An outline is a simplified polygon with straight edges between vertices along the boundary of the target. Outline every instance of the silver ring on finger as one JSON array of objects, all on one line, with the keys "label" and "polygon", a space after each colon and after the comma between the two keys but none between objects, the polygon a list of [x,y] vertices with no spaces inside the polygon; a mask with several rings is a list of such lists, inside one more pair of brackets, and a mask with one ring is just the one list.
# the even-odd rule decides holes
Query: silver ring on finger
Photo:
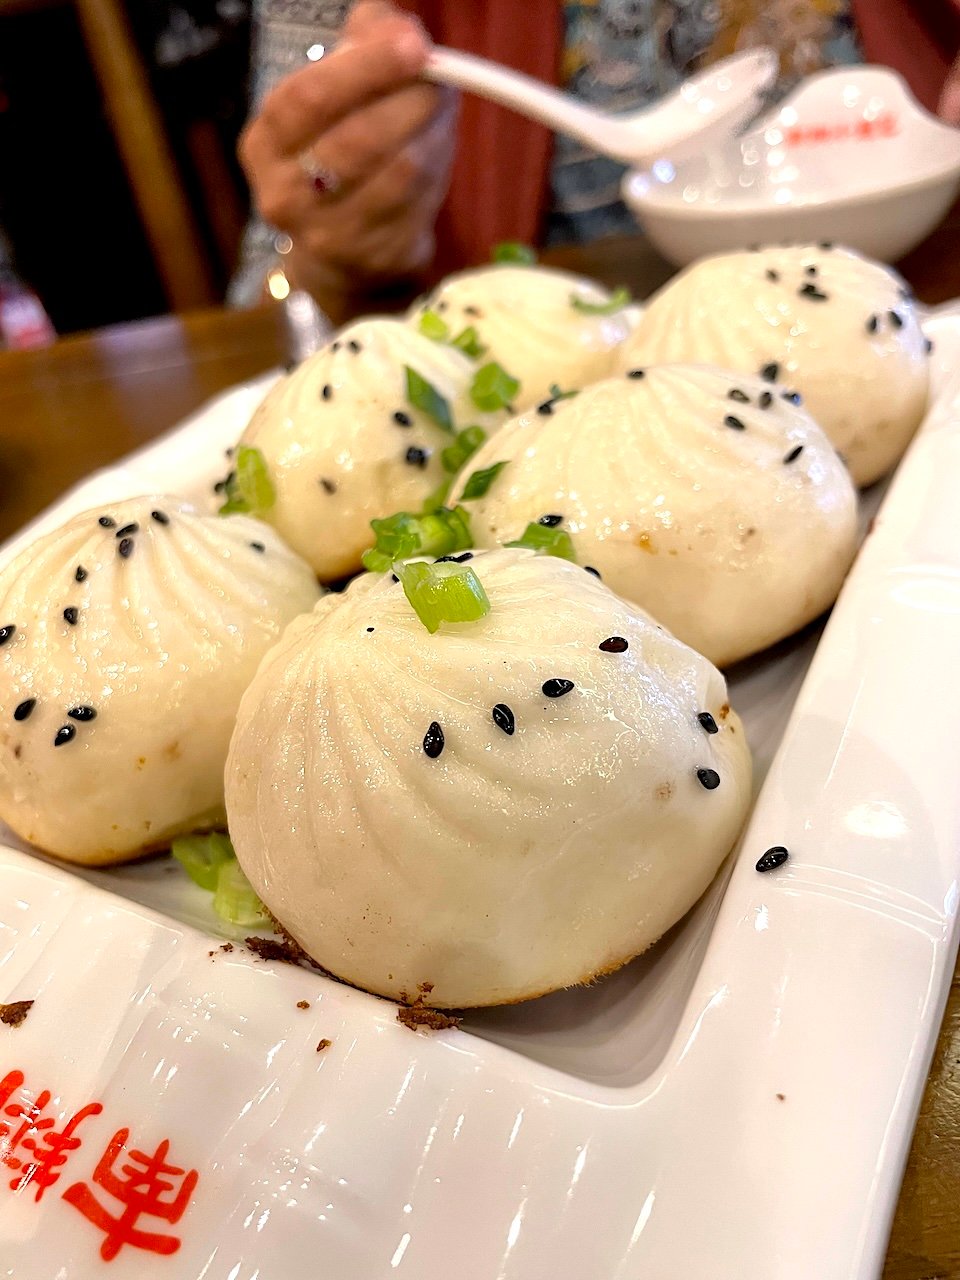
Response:
[{"label": "silver ring on finger", "polygon": [[340,178],[335,171],[317,161],[309,153],[305,153],[299,157],[299,163],[315,194],[319,197],[325,197],[335,194],[340,188],[342,184]]}]

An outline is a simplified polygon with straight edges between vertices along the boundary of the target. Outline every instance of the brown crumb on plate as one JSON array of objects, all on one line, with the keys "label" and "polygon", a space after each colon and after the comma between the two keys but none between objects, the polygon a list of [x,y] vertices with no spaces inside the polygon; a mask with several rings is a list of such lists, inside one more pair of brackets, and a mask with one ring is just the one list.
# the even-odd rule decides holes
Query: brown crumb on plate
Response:
[{"label": "brown crumb on plate", "polygon": [[306,1000],[299,1000],[296,1004],[297,1009],[305,1010],[310,1008],[310,1003]]},{"label": "brown crumb on plate", "polygon": [[403,1005],[397,1008],[397,1022],[411,1030],[425,1029],[438,1031],[458,1027],[462,1021],[461,1017],[447,1014],[440,1010],[416,1005],[411,1006]]},{"label": "brown crumb on plate", "polygon": [[18,1027],[24,1022],[34,1003],[33,999],[0,1004],[0,1023],[13,1028]]},{"label": "brown crumb on plate", "polygon": [[781,1093],[777,1093],[776,1098],[780,1101],[784,1101],[785,1099],[785,1094]]},{"label": "brown crumb on plate", "polygon": [[316,1048],[316,1052],[321,1052],[328,1048],[333,1042],[328,1038],[324,1038],[319,1041]]}]

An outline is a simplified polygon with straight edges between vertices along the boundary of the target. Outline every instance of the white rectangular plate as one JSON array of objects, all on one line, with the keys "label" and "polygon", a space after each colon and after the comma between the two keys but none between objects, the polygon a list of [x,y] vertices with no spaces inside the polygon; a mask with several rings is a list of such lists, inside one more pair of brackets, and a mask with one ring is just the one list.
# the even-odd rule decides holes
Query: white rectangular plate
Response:
[{"label": "white rectangular plate", "polygon": [[[762,786],[741,845],[703,901],[651,952],[604,982],[517,1007],[469,1015],[462,1030],[419,1034],[397,1025],[395,1006],[298,968],[258,960],[241,945],[223,952],[208,901],[167,858],[112,871],[71,872],[14,847],[0,849],[0,1001],[36,1000],[22,1027],[0,1027],[0,1174],[0,1276],[13,1280],[86,1280],[97,1275],[184,1280],[376,1280],[396,1274],[424,1280],[857,1280],[878,1275],[919,1099],[955,958],[960,799],[953,766],[960,695],[953,673],[960,648],[960,528],[954,482],[960,471],[960,312],[946,308],[925,323],[935,342],[936,403],[895,480],[823,636],[815,628],[731,673],[731,700],[745,720]],[[263,380],[223,396],[169,437],[74,490],[2,553],[75,511],[140,492],[183,491],[204,498],[265,384]],[[756,857],[774,843],[791,849],[790,862],[773,876],[754,872]]]}]

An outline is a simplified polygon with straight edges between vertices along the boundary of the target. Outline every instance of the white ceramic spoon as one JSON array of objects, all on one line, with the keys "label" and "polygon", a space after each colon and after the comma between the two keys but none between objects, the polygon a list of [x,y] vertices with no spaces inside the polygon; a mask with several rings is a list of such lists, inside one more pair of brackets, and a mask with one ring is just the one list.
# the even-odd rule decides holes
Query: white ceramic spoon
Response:
[{"label": "white ceramic spoon", "polygon": [[773,51],[762,47],[730,56],[692,77],[658,103],[626,115],[615,116],[583,104],[571,97],[530,77],[492,62],[450,48],[436,47],[424,71],[424,78],[474,92],[583,142],[589,148],[633,167],[645,166],[698,136],[724,127],[730,132],[754,114],[764,93],[776,79],[778,63]]}]

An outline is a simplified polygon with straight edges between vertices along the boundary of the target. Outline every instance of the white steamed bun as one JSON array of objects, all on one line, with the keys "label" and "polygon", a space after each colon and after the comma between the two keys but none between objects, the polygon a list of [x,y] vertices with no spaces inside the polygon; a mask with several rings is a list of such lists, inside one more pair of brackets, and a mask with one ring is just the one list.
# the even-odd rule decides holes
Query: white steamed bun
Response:
[{"label": "white steamed bun", "polygon": [[37,540],[0,571],[0,818],[24,839],[64,859],[89,864],[122,861],[165,845],[178,834],[224,823],[223,768],[239,699],[261,659],[291,618],[314,605],[319,591],[309,567],[283,545],[272,529],[249,517],[206,517],[173,497],[143,497],[82,514]]},{"label": "white steamed bun", "polygon": [[242,701],[227,766],[227,804],[231,834],[243,869],[273,914],[316,961],[341,978],[383,996],[447,1008],[520,1001],[613,970],[654,943],[701,895],[736,838],[749,806],[751,769],[747,745],[718,670],[576,565],[520,549],[479,553],[471,562],[492,604],[488,615],[476,623],[445,624],[429,635],[391,575],[367,574],[293,623],[263,664]]},{"label": "white steamed bun", "polygon": [[628,306],[606,314],[587,314],[574,307],[572,299],[603,306],[612,295],[595,281],[563,271],[541,267],[497,265],[455,274],[442,282],[428,299],[414,308],[410,318],[416,323],[426,308],[436,311],[448,326],[452,338],[471,326],[486,349],[479,362],[495,360],[521,383],[513,405],[519,412],[548,397],[552,383],[569,390],[607,376],[614,371],[617,349],[627,338],[636,322],[637,311]]},{"label": "white steamed bun", "polygon": [[911,295],[895,272],[848,249],[808,245],[723,254],[696,262],[672,280],[650,302],[635,333],[622,350],[620,368],[678,361],[704,363],[765,376],[800,392],[807,408],[845,459],[857,485],[867,485],[880,477],[897,462],[924,415],[928,392],[928,344],[922,332]]},{"label": "white steamed bun", "polygon": [[472,458],[452,489],[454,502],[470,473],[507,461],[484,495],[468,502],[475,546],[490,547],[520,538],[528,523],[546,518],[570,533],[579,563],[595,567],[613,590],[647,609],[682,640],[722,666],[768,646],[817,616],[835,597],[855,552],[856,496],[849,475],[822,432],[808,416],[761,380],[703,367],[677,365],[633,370],[634,375],[608,380],[512,421]]},{"label": "white steamed bun", "polygon": [[478,423],[490,432],[505,416],[479,413],[468,397],[475,365],[454,347],[429,340],[398,319],[369,318],[345,328],[330,344],[297,367],[270,391],[247,426],[240,443],[261,450],[277,496],[273,506],[261,514],[314,569],[323,582],[334,581],[359,570],[361,553],[374,543],[369,521],[402,509],[417,510],[446,477],[439,454],[454,438],[407,400],[406,367],[424,379],[447,401],[455,429]]}]

